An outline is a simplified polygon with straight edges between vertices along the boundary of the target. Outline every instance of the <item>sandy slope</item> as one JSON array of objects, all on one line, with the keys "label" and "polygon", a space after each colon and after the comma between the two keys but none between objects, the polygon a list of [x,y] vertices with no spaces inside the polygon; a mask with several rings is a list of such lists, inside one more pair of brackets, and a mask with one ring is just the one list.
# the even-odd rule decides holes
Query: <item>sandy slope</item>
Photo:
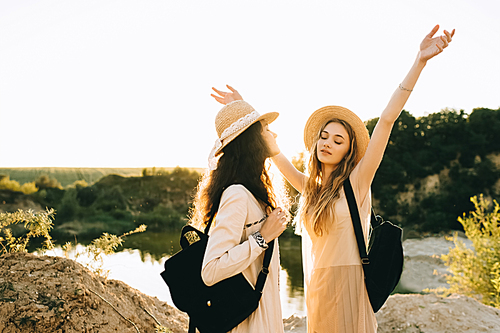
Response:
[{"label": "sandy slope", "polygon": [[59,257],[39,256],[23,253],[2,255],[0,259],[0,333],[21,332],[97,332],[101,333],[114,332],[136,332],[132,324],[121,317],[113,308],[94,293],[95,292],[111,303],[123,316],[131,320],[141,332],[154,332],[156,322],[146,311],[150,312],[160,323],[175,332],[184,332],[187,325],[187,318],[177,310],[155,298],[143,294],[120,281],[104,279],[96,276],[75,261]]}]

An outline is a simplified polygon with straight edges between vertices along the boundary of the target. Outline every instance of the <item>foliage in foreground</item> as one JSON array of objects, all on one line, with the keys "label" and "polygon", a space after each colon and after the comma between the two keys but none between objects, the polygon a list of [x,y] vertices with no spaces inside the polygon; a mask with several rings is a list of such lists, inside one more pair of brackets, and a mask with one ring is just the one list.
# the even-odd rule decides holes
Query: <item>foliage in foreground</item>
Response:
[{"label": "foliage in foreground", "polygon": [[[107,255],[113,254],[117,248],[123,244],[125,237],[137,233],[143,232],[147,229],[145,225],[141,225],[134,230],[127,232],[119,236],[113,235],[114,234],[103,233],[100,237],[93,240],[90,245],[87,246],[84,251],[77,251],[75,255],[75,260],[79,262],[96,274],[105,278],[107,278],[110,272],[109,270],[103,270],[104,260],[104,256]],[[68,242],[62,246],[66,258],[69,258],[69,253],[73,247],[72,242]],[[89,259],[89,262],[79,260],[79,258],[85,256]]]},{"label": "foliage in foreground", "polygon": [[[34,213],[32,210],[24,211],[20,209],[18,211],[11,213],[0,213],[0,243],[1,247],[0,251],[0,255],[7,253],[20,252],[27,252],[27,248],[30,240],[35,237],[42,237],[46,239],[43,243],[43,248],[47,250],[54,248],[50,234],[50,231],[53,227],[53,222],[55,213],[54,209],[48,209],[44,212]],[[10,226],[23,223],[27,233],[18,237],[13,236]],[[4,237],[1,236],[2,233]]]},{"label": "foliage in foreground", "polygon": [[476,209],[467,215],[457,218],[464,228],[466,236],[473,242],[474,250],[467,248],[463,241],[459,240],[456,234],[453,238],[455,248],[450,249],[449,255],[442,255],[441,258],[452,274],[446,276],[449,288],[441,288],[432,291],[446,295],[453,293],[457,293],[472,297],[487,305],[500,308],[500,205],[494,200],[494,209],[489,211],[490,202],[481,195],[479,199],[475,196],[470,199]]},{"label": "foliage in foreground", "polygon": [[[53,227],[54,217],[55,213],[54,209],[48,209],[44,212],[34,213],[32,210],[24,211],[20,209],[13,213],[0,213],[0,236],[0,251],[0,255],[7,253],[26,252],[31,239],[37,237],[45,238],[41,252],[53,249],[54,246],[50,232]],[[95,273],[105,278],[109,275],[109,270],[103,270],[103,256],[111,254],[120,246],[123,244],[125,237],[135,233],[143,232],[147,229],[145,225],[141,225],[134,230],[127,232],[119,236],[107,233],[103,233],[100,237],[95,239],[81,252],[76,252],[75,259]],[[17,237],[13,235],[10,227],[23,222],[26,232]],[[68,242],[62,247],[66,257],[69,257],[68,253],[72,248],[72,244]],[[78,259],[84,255],[88,257],[88,261],[82,261]]]},{"label": "foliage in foreground", "polygon": [[[13,213],[0,213],[0,234],[4,234],[6,238],[0,237],[0,255],[8,253],[23,252],[27,252],[27,248],[31,239],[35,237],[44,237],[45,239],[42,251],[53,249],[54,246],[51,240],[50,231],[53,227],[53,222],[55,213],[54,209],[48,209],[44,212],[35,213],[31,210],[27,211],[19,210]],[[119,236],[111,234],[105,233],[100,237],[92,241],[90,245],[86,247],[84,251],[77,252],[74,260],[79,261],[79,257],[85,255],[88,260],[80,263],[82,264],[98,275],[105,278],[109,275],[109,270],[103,270],[103,256],[114,253],[118,246],[122,245],[125,237],[135,233],[143,232],[147,229],[145,225],[141,225],[134,230],[127,232]],[[19,237],[15,237],[9,227],[23,222],[27,232]],[[155,332],[162,333],[170,333],[170,329],[160,324],[156,318],[151,313],[144,309],[156,321]],[[131,323],[139,333],[137,326],[108,301],[94,291],[90,290],[107,303],[125,319]],[[69,258],[69,252],[72,247],[72,243],[68,242],[62,246],[66,258]]]}]

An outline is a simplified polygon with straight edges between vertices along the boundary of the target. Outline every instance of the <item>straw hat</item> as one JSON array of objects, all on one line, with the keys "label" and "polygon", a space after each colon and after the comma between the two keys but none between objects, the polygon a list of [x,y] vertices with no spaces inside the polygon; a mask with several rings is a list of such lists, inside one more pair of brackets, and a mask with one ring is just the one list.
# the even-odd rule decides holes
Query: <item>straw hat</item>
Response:
[{"label": "straw hat", "polygon": [[218,137],[209,156],[209,168],[214,171],[217,165],[218,156],[226,145],[253,124],[259,121],[262,121],[268,124],[274,121],[278,117],[279,113],[275,112],[266,113],[261,115],[249,104],[241,99],[227,104],[217,113],[215,120],[215,125]]},{"label": "straw hat", "polygon": [[325,123],[335,118],[343,120],[350,124],[356,136],[357,147],[356,147],[359,152],[356,163],[358,163],[365,154],[370,139],[368,131],[362,120],[354,113],[348,109],[340,106],[325,106],[315,111],[309,118],[306,123],[304,130],[304,141],[306,148],[309,152],[313,151],[319,132]]}]

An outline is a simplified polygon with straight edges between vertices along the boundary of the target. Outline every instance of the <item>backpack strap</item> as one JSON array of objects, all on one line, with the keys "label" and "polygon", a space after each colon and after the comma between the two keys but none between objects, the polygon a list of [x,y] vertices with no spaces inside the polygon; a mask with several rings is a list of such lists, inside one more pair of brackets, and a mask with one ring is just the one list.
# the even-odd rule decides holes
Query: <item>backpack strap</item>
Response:
[{"label": "backpack strap", "polygon": [[348,204],[351,217],[356,238],[359,252],[362,264],[365,265],[369,264],[369,259],[366,250],[366,246],[363,234],[358,208],[352,187],[349,177],[344,183],[344,190]]},{"label": "backpack strap", "polygon": [[267,278],[267,276],[269,272],[269,267],[274,248],[274,240],[272,240],[268,245],[268,249],[266,249],[263,261],[263,266],[259,275],[254,289],[262,294],[263,288]]},{"label": "backpack strap", "polygon": [[196,333],[196,327],[192,319],[191,318],[190,316],[189,319],[188,333]]}]

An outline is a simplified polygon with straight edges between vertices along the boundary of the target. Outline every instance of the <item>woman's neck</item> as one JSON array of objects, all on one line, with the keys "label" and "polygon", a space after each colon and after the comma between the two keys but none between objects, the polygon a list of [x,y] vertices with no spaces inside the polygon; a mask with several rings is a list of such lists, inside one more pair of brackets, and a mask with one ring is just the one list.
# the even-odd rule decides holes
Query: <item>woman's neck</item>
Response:
[{"label": "woman's neck", "polygon": [[334,165],[328,164],[323,164],[322,167],[323,179],[325,180],[329,178],[332,173],[336,168],[338,166]]}]

